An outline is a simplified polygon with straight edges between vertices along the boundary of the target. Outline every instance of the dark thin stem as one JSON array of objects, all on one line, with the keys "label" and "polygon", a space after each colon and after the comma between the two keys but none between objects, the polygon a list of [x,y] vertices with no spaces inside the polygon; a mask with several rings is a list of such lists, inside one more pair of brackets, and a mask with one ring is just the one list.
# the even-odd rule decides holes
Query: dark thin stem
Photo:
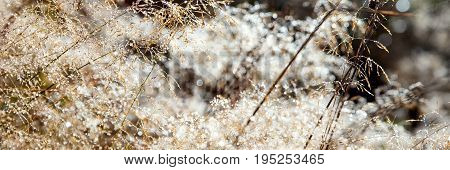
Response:
[{"label": "dark thin stem", "polygon": [[[287,71],[297,58],[302,50],[306,47],[309,42],[311,41],[315,34],[323,24],[331,15],[337,8],[337,6],[340,4],[338,3],[335,8],[332,9],[326,13],[319,23],[315,28],[309,35],[308,37],[303,43],[289,62],[284,68],[277,78],[272,84],[268,91],[266,92],[264,97],[259,103],[253,112],[251,117],[255,116],[256,114],[269,97],[270,94],[272,93],[276,86],[280,81],[286,73]],[[250,124],[251,120],[250,118],[249,118],[242,129],[244,129]],[[239,136],[241,135],[237,135],[235,143],[238,142]]]},{"label": "dark thin stem", "polygon": [[342,10],[348,12],[360,12],[373,13],[385,15],[390,16],[398,16],[409,17],[413,17],[414,15],[413,13],[403,12],[399,12],[387,10],[376,10],[368,8],[359,9],[347,8],[341,8],[338,10]]},{"label": "dark thin stem", "polygon": [[442,126],[442,127],[437,129],[437,130],[432,133],[427,135],[427,136],[422,139],[412,147],[412,149],[416,148],[418,146],[422,143],[426,141],[425,140],[429,138],[436,133],[448,127],[448,125],[444,125],[446,126]]},{"label": "dark thin stem", "polygon": [[[344,95],[347,94],[350,87],[350,83],[355,77],[358,70],[355,66],[350,66],[352,67],[348,68],[341,80],[343,88],[342,95],[339,91],[340,86],[335,89],[336,93],[332,96],[326,107],[328,110],[333,102],[338,104],[335,111],[334,110],[333,118],[327,125],[325,132],[325,136],[323,137],[322,142],[323,142],[320,147],[322,149],[324,148],[329,149],[329,143],[332,137],[335,130],[332,125],[340,118],[342,108],[345,101]],[[368,8],[369,12],[373,12],[368,23],[367,30],[364,35],[359,45],[355,56],[348,59],[350,61],[355,59],[358,60],[364,50],[364,45],[366,38],[370,36],[373,30],[373,25],[376,19],[377,14],[382,13],[377,7],[376,9],[369,9]],[[304,148],[305,149],[307,148],[314,135],[313,131],[309,136]],[[324,115],[321,115],[314,129],[316,129],[321,123]],[[334,108],[334,103],[333,106]]]},{"label": "dark thin stem", "polygon": [[[338,105],[333,115],[333,118],[327,125],[325,133],[325,137],[322,139],[323,143],[321,145],[320,149],[329,148],[329,144],[332,138],[333,134],[335,130],[333,126],[333,125],[340,117],[343,106],[345,101],[346,101],[345,96],[348,92],[350,88],[350,83],[356,76],[359,71],[357,67],[355,66],[351,66],[347,71],[344,76],[342,80],[344,85],[344,89],[343,94],[340,94],[342,96],[337,96],[339,93],[334,94],[327,106],[328,109],[333,100],[338,100]],[[365,49],[364,45],[367,37],[370,37],[375,28],[374,27],[374,26],[378,12],[378,6],[371,15],[370,19],[368,22],[367,29],[360,43],[355,56],[351,58],[349,58],[349,61],[355,60],[359,60],[361,56]]]},{"label": "dark thin stem", "polygon": [[[331,9],[333,10],[328,11],[324,17],[321,21],[315,28],[313,32],[309,34],[309,35],[305,42],[303,43],[294,56],[290,61],[287,66],[286,65],[280,74],[279,74],[277,78],[272,84],[268,91],[266,93],[264,97],[260,102],[253,112],[251,116],[255,116],[258,111],[268,98],[269,96],[275,88],[276,86],[284,75],[285,75],[287,71],[299,55],[302,50],[303,50],[313,37],[320,27],[322,25],[335,9]],[[246,122],[246,126],[251,122],[250,119]]]},{"label": "dark thin stem", "polygon": [[134,98],[128,110],[125,114],[125,116],[123,120],[121,122],[121,127],[123,127],[125,122],[125,120],[126,120],[134,105],[134,104],[137,100],[137,99],[143,91],[144,89],[144,87],[146,83],[150,77],[153,72],[153,71],[155,67],[155,65],[153,65],[151,70],[147,75],[145,79],[141,84],[139,88],[138,92]]}]

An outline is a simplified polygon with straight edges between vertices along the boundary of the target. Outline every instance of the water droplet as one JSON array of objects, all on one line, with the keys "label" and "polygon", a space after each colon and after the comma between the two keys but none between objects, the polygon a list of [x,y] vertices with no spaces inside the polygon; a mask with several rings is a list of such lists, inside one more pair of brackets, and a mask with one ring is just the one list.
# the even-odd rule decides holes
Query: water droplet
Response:
[{"label": "water droplet", "polygon": [[199,79],[198,81],[197,79],[196,85],[200,87],[203,85],[203,80]]},{"label": "water droplet", "polygon": [[68,129],[69,128],[72,126],[71,122],[66,122],[65,125]]},{"label": "water droplet", "polygon": [[399,33],[404,33],[406,31],[407,27],[407,23],[406,21],[402,19],[397,19],[399,20],[394,20],[391,24],[394,31],[394,32]]},{"label": "water droplet", "polygon": [[397,0],[396,6],[395,4],[397,10],[400,12],[405,12],[409,10],[410,8],[410,4],[409,0],[399,0],[398,2]]}]

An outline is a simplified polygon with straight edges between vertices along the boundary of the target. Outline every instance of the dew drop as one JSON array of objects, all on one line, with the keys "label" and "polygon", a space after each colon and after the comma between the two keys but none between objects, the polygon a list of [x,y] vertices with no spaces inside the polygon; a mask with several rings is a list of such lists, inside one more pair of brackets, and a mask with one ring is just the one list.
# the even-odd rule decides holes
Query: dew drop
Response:
[{"label": "dew drop", "polygon": [[396,6],[395,4],[397,10],[400,12],[405,12],[409,10],[410,8],[410,1],[408,0],[399,0],[398,2],[397,0]]},{"label": "dew drop", "polygon": [[65,125],[68,129],[69,128],[73,125],[69,122],[66,122]]}]

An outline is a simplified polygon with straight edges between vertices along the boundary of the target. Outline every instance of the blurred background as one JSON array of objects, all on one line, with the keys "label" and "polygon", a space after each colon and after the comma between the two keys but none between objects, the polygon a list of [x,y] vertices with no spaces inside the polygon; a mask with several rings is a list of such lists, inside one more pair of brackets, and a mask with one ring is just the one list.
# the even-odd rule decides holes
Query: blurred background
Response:
[{"label": "blurred background", "polygon": [[[450,56],[450,11],[449,0],[396,0],[387,3],[381,10],[391,12],[385,15],[386,19],[383,24],[389,29],[392,35],[385,31],[378,31],[370,38],[380,42],[388,48],[389,53],[374,47],[370,47],[371,51],[370,57],[382,66],[396,84],[406,88],[411,85],[420,82],[423,86],[421,93],[422,97],[427,98],[422,104],[397,111],[398,114],[409,114],[408,118],[416,118],[425,113],[437,112],[445,115],[449,115],[450,105],[449,64]],[[260,4],[266,7],[266,10],[277,13],[280,17],[287,16],[291,16],[298,19],[316,18],[315,5],[319,0],[236,0],[232,5],[237,6],[245,4]],[[382,80],[377,76],[371,76],[372,85],[378,88],[382,87],[389,86],[386,80]],[[369,4],[368,0],[355,0],[350,2],[355,9]],[[369,101],[373,100],[370,96],[364,95]]]},{"label": "blurred background", "polygon": [[[375,51],[374,59],[386,69],[392,73],[397,74],[398,78],[401,83],[410,84],[419,81],[430,83],[430,81],[437,81],[437,79],[448,77],[448,73],[450,52],[450,26],[450,11],[449,0],[395,0],[395,2],[391,2],[386,5],[383,10],[397,12],[401,14],[386,15],[388,21],[384,24],[390,29],[392,36],[387,33],[380,33],[371,38],[379,41],[389,48],[390,53],[385,53],[381,51]],[[314,6],[318,0],[235,0],[232,5],[237,6],[244,3],[248,3],[253,4],[257,3],[266,5],[266,9],[272,12],[276,12],[279,16],[292,16],[297,19],[304,19],[308,17],[315,18],[317,14],[314,11]],[[355,0],[353,1],[355,8],[367,4],[366,0]],[[449,85],[445,90],[449,90]]]}]

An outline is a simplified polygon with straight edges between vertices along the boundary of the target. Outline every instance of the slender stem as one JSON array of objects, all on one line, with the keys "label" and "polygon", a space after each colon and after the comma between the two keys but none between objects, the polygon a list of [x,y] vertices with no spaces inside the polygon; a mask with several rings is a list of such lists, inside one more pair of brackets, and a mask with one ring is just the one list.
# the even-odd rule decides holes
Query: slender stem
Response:
[{"label": "slender stem", "polygon": [[[284,68],[277,78],[272,84],[268,91],[266,93],[264,97],[260,102],[255,109],[252,114],[252,116],[255,116],[258,111],[268,98],[269,96],[275,88],[276,86],[284,75],[285,75],[287,71],[294,62],[299,55],[302,50],[303,50],[313,37],[320,27],[322,25],[335,9],[331,9],[333,10],[328,11],[324,17],[321,21],[315,28],[313,32],[309,34],[308,38],[306,40],[301,46],[296,53],[291,59],[289,63]],[[246,126],[251,122],[250,119],[246,122]]]},{"label": "slender stem", "polygon": [[[309,35],[308,37],[303,43],[289,62],[284,68],[277,78],[272,84],[268,91],[266,92],[264,97],[259,103],[252,113],[252,115],[246,122],[243,128],[241,129],[244,129],[250,124],[251,120],[250,118],[256,115],[256,114],[269,97],[271,93],[272,93],[276,86],[280,81],[286,73],[287,71],[297,58],[302,50],[303,50],[312,39],[315,34],[323,24],[331,15],[337,8],[339,4],[334,7],[334,8],[328,11],[320,21],[319,23]],[[237,143],[239,138],[241,134],[239,134],[236,138],[235,142],[233,143]]]}]

